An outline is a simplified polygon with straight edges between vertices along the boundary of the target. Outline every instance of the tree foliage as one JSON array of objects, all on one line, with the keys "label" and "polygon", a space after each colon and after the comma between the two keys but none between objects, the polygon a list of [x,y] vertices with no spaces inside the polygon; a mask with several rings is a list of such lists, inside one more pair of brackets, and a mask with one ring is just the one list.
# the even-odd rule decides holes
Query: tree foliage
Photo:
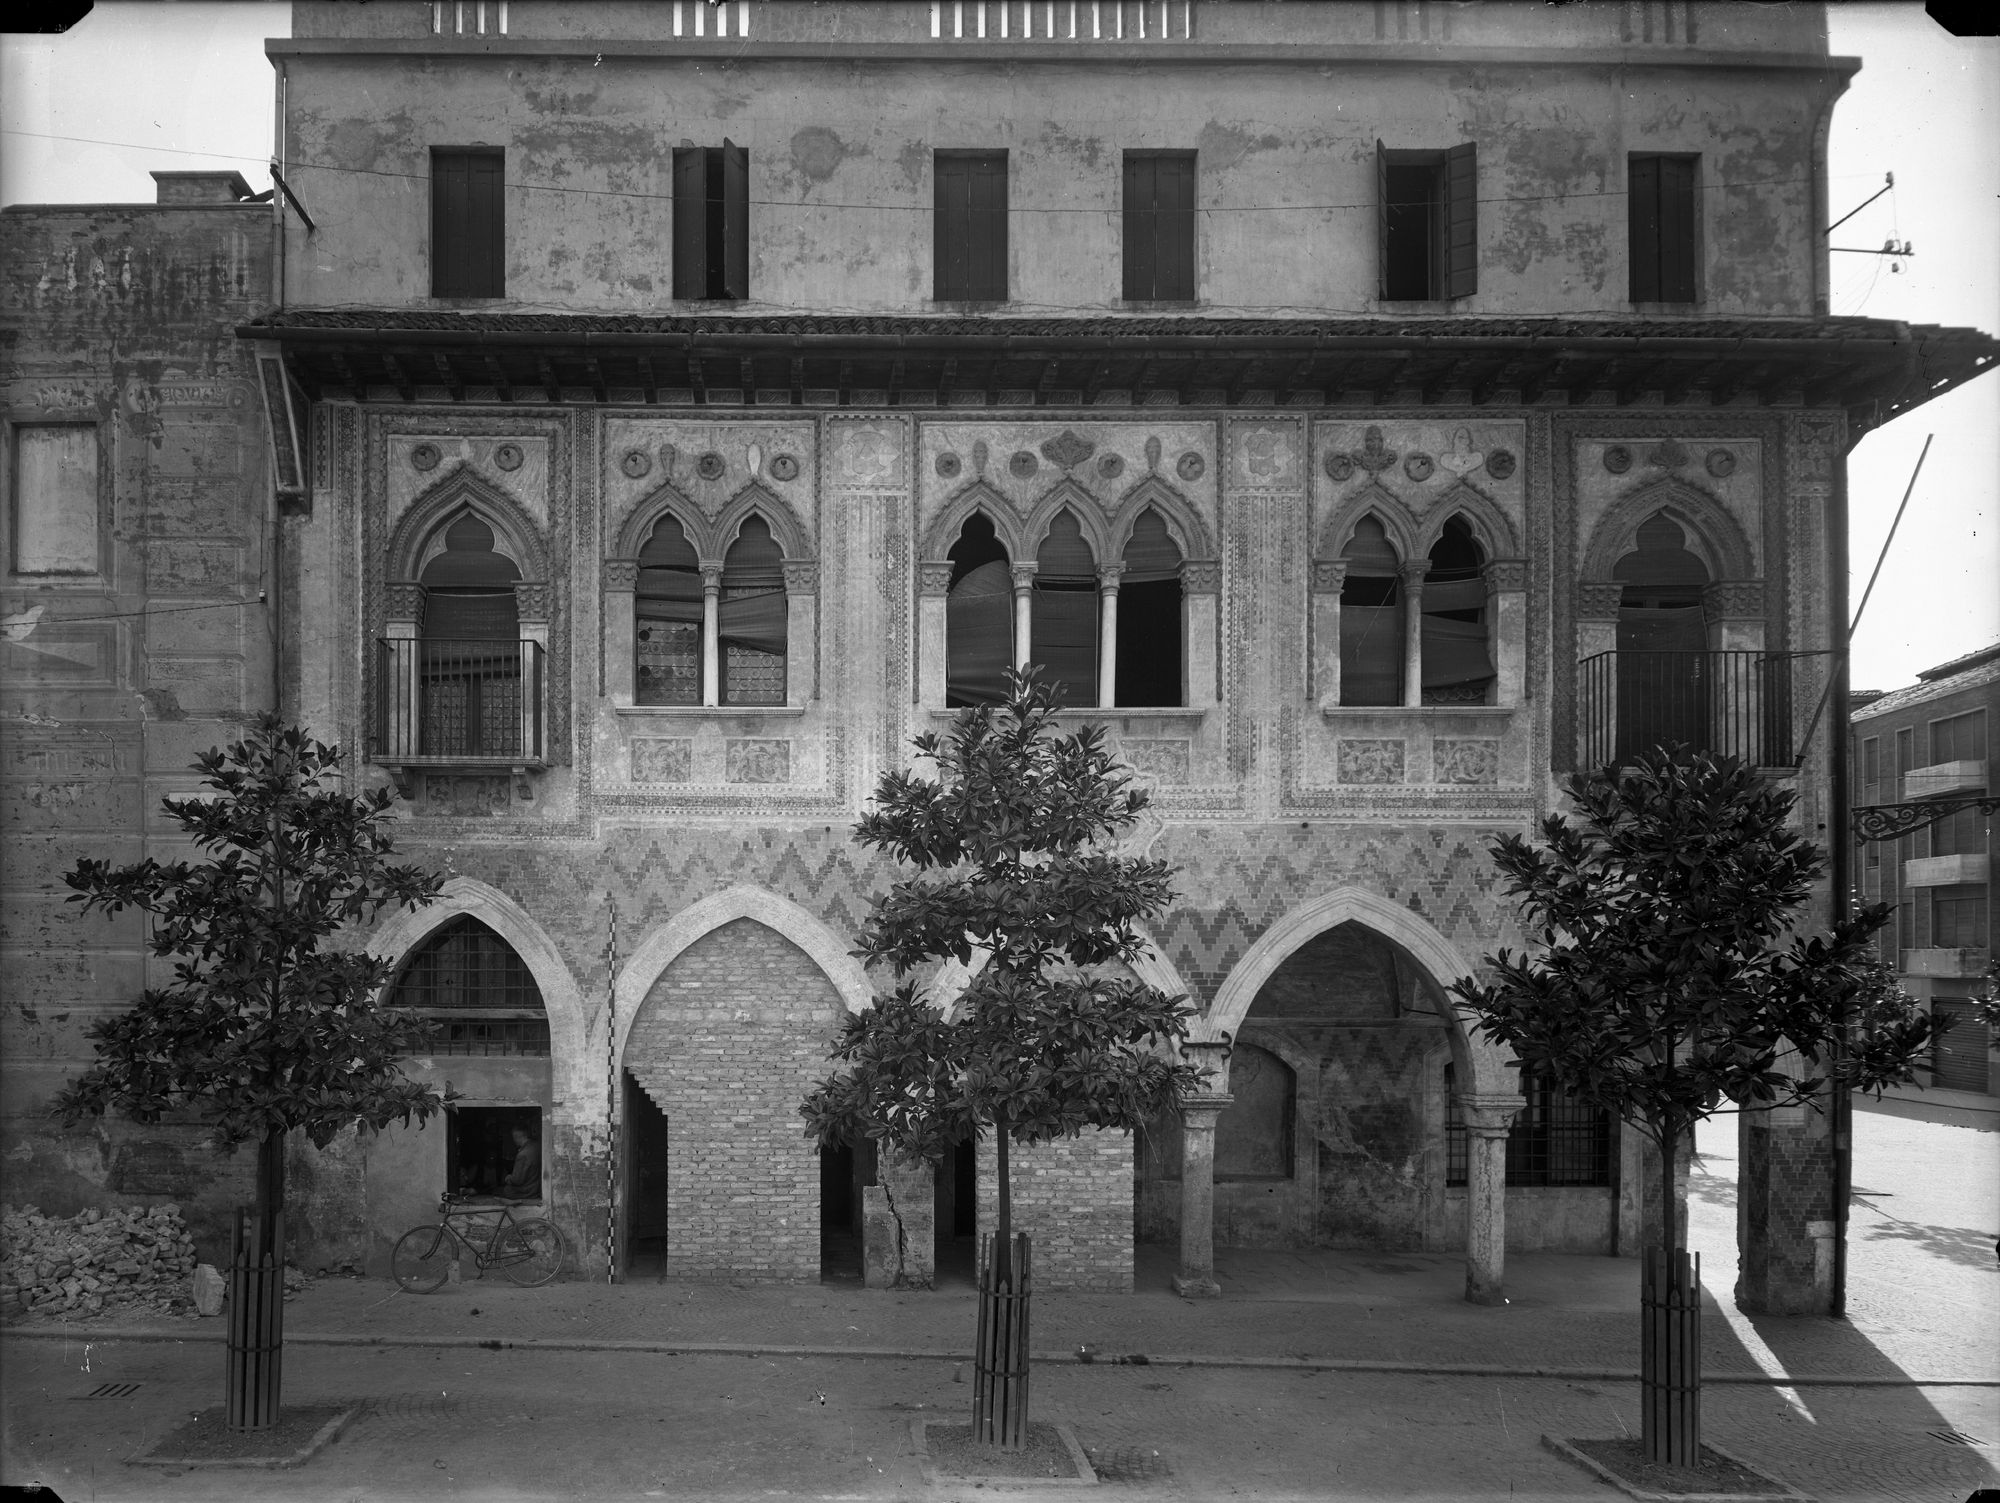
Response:
[{"label": "tree foliage", "polygon": [[1641,756],[1633,766],[1571,776],[1564,787],[1581,820],[1549,815],[1538,847],[1517,835],[1500,836],[1491,848],[1511,896],[1520,899],[1536,948],[1488,956],[1491,979],[1462,981],[1451,988],[1489,1037],[1510,1047],[1525,1066],[1638,1127],[1668,1154],[1694,1122],[1725,1107],[1767,1107],[1808,1101],[1829,1079],[1874,1092],[1905,1079],[1930,1038],[1929,1021],[1870,968],[1869,940],[1891,911],[1872,905],[1825,934],[1792,934],[1797,916],[1824,870],[1823,854],[1789,825],[1796,795],[1737,760],[1674,747]]},{"label": "tree foliage", "polygon": [[[936,1162],[956,1139],[992,1130],[1018,1143],[1044,1142],[1092,1127],[1134,1130],[1195,1082],[1195,1070],[1168,1061],[1157,1046],[1183,1038],[1191,1013],[1183,999],[1100,968],[1137,957],[1143,945],[1135,926],[1172,902],[1171,871],[1164,862],[1113,853],[1107,846],[1148,804],[1113,763],[1099,726],[1057,735],[1055,693],[1029,674],[1013,676],[1005,703],[962,711],[949,733],[918,736],[914,747],[938,769],[935,779],[904,770],[886,773],[854,839],[916,869],[875,901],[857,955],[892,967],[902,985],[866,1011],[848,1018],[832,1052],[847,1068],[822,1080],[801,1105],[810,1135],[824,1145],[870,1139]],[[971,965],[986,956],[949,1021],[909,975],[946,956]]]},{"label": "tree foliage", "polygon": [[52,1110],[69,1122],[113,1110],[150,1123],[169,1111],[196,1107],[209,1117],[219,1146],[264,1143],[296,1127],[322,1147],[346,1126],[425,1118],[442,1104],[434,1091],[403,1076],[398,1059],[423,1046],[426,1025],[378,1003],[391,964],[362,953],[325,948],[344,924],[372,922],[386,907],[428,905],[442,880],[415,867],[393,864],[386,789],[356,798],[328,784],[340,775],[339,752],[266,714],[239,743],[203,753],[194,763],[211,795],[162,801],[204,860],[141,861],[117,869],[85,858],[64,878],[85,911],[138,909],[149,915],[148,949],[173,963],[171,984],[146,990],[135,1007],[91,1026],[97,1061],[57,1095]]}]

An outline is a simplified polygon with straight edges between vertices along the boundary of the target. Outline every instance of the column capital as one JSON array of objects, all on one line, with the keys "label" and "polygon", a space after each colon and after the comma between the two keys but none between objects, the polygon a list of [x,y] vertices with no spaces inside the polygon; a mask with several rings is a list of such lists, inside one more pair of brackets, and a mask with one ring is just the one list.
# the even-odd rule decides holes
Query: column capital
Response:
[{"label": "column capital", "polygon": [[1229,1039],[1201,1039],[1183,1038],[1179,1044],[1182,1061],[1201,1072],[1200,1084],[1183,1100],[1196,1100],[1215,1097],[1228,1097],[1228,1063],[1233,1044]]},{"label": "column capital", "polygon": [[1100,564],[1098,568],[1098,584],[1100,592],[1115,594],[1119,589],[1122,575],[1125,571],[1125,566],[1121,562]]},{"label": "column capital", "polygon": [[1765,617],[1765,588],[1763,580],[1748,579],[1744,580],[1722,580],[1711,583],[1702,592],[1707,615],[1710,620],[1762,621]]},{"label": "column capital", "polygon": [[383,586],[383,604],[385,617],[390,620],[422,623],[428,587],[413,581],[390,581]]},{"label": "column capital", "polygon": [[950,559],[920,561],[918,567],[920,595],[928,597],[941,597],[947,595],[954,566]]},{"label": "column capital", "polygon": [[1618,618],[1624,587],[1622,583],[1613,581],[1582,581],[1576,586],[1575,601],[1575,614],[1581,619],[1614,621]]},{"label": "column capital", "polygon": [[1034,563],[1017,563],[1010,564],[1010,571],[1014,590],[1018,592],[1030,589],[1034,582],[1039,566]]},{"label": "column capital", "polygon": [[815,559],[784,559],[781,564],[785,592],[789,595],[816,595],[819,587],[819,562]]},{"label": "column capital", "polygon": [[1343,589],[1350,562],[1347,558],[1331,559],[1315,559],[1312,563],[1312,593],[1339,595]]},{"label": "column capital", "polygon": [[635,592],[641,565],[637,559],[606,558],[602,566],[602,588],[609,592]]},{"label": "column capital", "polygon": [[545,622],[551,618],[552,586],[545,582],[518,581],[513,586],[518,618],[522,623]]},{"label": "column capital", "polygon": [[1427,577],[1430,566],[1428,559],[1421,560],[1407,560],[1398,565],[1397,572],[1400,580],[1407,588],[1420,589]]},{"label": "column capital", "polygon": [[1213,1125],[1212,1120],[1206,1123],[1188,1121],[1189,1114],[1201,1114],[1212,1119],[1235,1101],[1233,1094],[1224,1092],[1196,1094],[1182,1097],[1179,1104],[1185,1126],[1194,1126],[1198,1130]]},{"label": "column capital", "polygon": [[1510,1132],[1514,1117],[1526,1106],[1525,1096],[1515,1093],[1482,1093],[1460,1092],[1455,1098],[1463,1113],[1467,1130],[1478,1137],[1503,1138]]},{"label": "column capital", "polygon": [[1489,594],[1525,592],[1528,586],[1528,560],[1524,558],[1496,558],[1489,562],[1483,572]]},{"label": "column capital", "polygon": [[1185,560],[1182,565],[1181,581],[1184,592],[1191,594],[1214,595],[1220,593],[1221,560]]},{"label": "column capital", "polygon": [[719,593],[723,572],[723,564],[704,561],[700,566],[700,573],[704,593]]}]

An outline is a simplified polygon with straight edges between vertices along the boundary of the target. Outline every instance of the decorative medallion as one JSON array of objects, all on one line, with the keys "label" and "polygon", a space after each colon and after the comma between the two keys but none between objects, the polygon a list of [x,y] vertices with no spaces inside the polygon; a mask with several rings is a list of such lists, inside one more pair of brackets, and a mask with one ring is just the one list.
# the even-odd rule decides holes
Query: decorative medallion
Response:
[{"label": "decorative medallion", "polygon": [[639,479],[648,474],[652,466],[651,457],[642,449],[634,448],[625,452],[620,461],[621,470],[628,478]]},{"label": "decorative medallion", "polygon": [[698,475],[703,479],[712,481],[721,478],[725,471],[725,460],[721,454],[712,450],[704,453],[698,458],[696,467]]},{"label": "decorative medallion", "polygon": [[1096,452],[1096,445],[1066,428],[1062,433],[1044,442],[1040,447],[1040,452],[1053,463],[1066,470],[1071,470],[1088,460]]},{"label": "decorative medallion", "polygon": [[1724,448],[1710,450],[1705,459],[1705,468],[1710,475],[1717,478],[1725,478],[1732,474],[1737,464],[1736,457],[1731,450]]},{"label": "decorative medallion", "polygon": [[962,472],[962,462],[956,453],[947,451],[938,454],[934,461],[935,472],[941,477],[948,480],[956,478]]},{"label": "decorative medallion", "polygon": [[1032,452],[1020,449],[1010,456],[1008,464],[1009,473],[1019,479],[1029,479],[1038,472],[1039,462]]},{"label": "decorative medallion", "polygon": [[1394,464],[1398,457],[1396,452],[1386,447],[1380,426],[1370,425],[1365,431],[1363,448],[1353,455],[1354,462],[1376,476]]},{"label": "decorative medallion", "polygon": [[414,468],[422,472],[427,472],[436,468],[441,461],[442,456],[440,448],[435,443],[423,442],[413,446],[409,454],[409,461]]},{"label": "decorative medallion", "polygon": [[1646,458],[1648,464],[1669,469],[1678,469],[1689,463],[1691,457],[1687,449],[1675,438],[1669,437],[1647,451]]},{"label": "decorative medallion", "polygon": [[1631,468],[1634,458],[1631,448],[1624,445],[1610,445],[1603,451],[1602,460],[1605,469],[1612,474],[1623,474]]},{"label": "decorative medallion", "polygon": [[499,443],[494,452],[494,462],[501,471],[512,472],[521,468],[525,459],[524,451],[518,443]]},{"label": "decorative medallion", "polygon": [[1427,481],[1435,473],[1436,465],[1431,456],[1420,451],[1412,451],[1404,461],[1404,472],[1412,481],[1419,482]]},{"label": "decorative medallion", "polygon": [[1206,466],[1204,457],[1200,453],[1191,450],[1180,454],[1176,464],[1176,473],[1183,481],[1192,482],[1199,479],[1205,472]]},{"label": "decorative medallion", "polygon": [[1495,479],[1504,480],[1512,476],[1517,468],[1517,458],[1509,449],[1501,448],[1486,454],[1485,464],[1488,472]]},{"label": "decorative medallion", "polygon": [[1100,458],[1097,465],[1098,474],[1105,479],[1114,480],[1121,476],[1125,468],[1125,461],[1119,454],[1107,453]]},{"label": "decorative medallion", "polygon": [[989,452],[988,446],[984,439],[975,440],[973,448],[973,461],[976,474],[983,477],[988,462]]},{"label": "decorative medallion", "polygon": [[1462,427],[1454,431],[1451,445],[1437,456],[1437,463],[1454,474],[1462,476],[1479,467],[1485,457],[1484,453],[1475,449],[1469,428]]},{"label": "decorative medallion", "polygon": [[1345,452],[1329,451],[1323,456],[1323,468],[1328,478],[1338,483],[1344,483],[1352,477],[1355,471],[1355,464],[1353,458]]},{"label": "decorative medallion", "polygon": [[796,479],[800,472],[800,463],[796,456],[786,453],[773,455],[769,464],[769,473],[773,479],[782,482],[788,482]]},{"label": "decorative medallion", "polygon": [[1149,472],[1157,472],[1162,453],[1162,442],[1156,434],[1148,437],[1145,441],[1144,450],[1147,466]]},{"label": "decorative medallion", "polygon": [[664,475],[671,478],[677,462],[678,451],[674,443],[664,442],[658,446],[659,462]]}]

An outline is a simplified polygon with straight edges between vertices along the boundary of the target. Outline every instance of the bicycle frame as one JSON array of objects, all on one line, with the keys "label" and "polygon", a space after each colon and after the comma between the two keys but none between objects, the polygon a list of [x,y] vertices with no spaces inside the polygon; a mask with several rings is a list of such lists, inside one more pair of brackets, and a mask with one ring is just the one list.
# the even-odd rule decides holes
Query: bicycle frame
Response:
[{"label": "bicycle frame", "polygon": [[[492,1249],[499,1247],[504,1229],[521,1225],[513,1219],[512,1210],[518,1202],[505,1200],[475,1205],[467,1204],[465,1199],[447,1192],[440,1200],[438,1209],[443,1231],[453,1238],[458,1248],[469,1252],[476,1267],[482,1271],[489,1267],[498,1267],[526,1256],[522,1254],[511,1256],[495,1254]],[[477,1219],[491,1215],[495,1218],[490,1223]],[[481,1234],[473,1235],[475,1227]]]}]

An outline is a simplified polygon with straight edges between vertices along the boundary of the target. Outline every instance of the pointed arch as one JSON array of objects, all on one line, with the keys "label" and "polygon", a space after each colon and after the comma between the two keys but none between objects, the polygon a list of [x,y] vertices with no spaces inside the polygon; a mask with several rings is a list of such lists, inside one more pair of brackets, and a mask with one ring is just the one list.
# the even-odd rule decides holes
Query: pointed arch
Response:
[{"label": "pointed arch", "polygon": [[805,530],[797,516],[784,501],[761,485],[753,481],[736,494],[718,513],[709,533],[709,548],[702,553],[704,557],[724,558],[746,520],[753,514],[761,516],[769,527],[785,559],[810,558],[812,551]]},{"label": "pointed arch", "polygon": [[1425,550],[1418,547],[1415,527],[1404,503],[1377,479],[1370,482],[1339,500],[1322,527],[1313,557],[1329,560],[1340,558],[1358,523],[1371,513],[1380,521],[1391,544],[1403,561],[1424,557]]},{"label": "pointed arch", "polygon": [[1106,556],[1113,558],[1121,556],[1139,517],[1149,507],[1158,513],[1185,559],[1210,559],[1217,556],[1211,532],[1193,505],[1180,493],[1156,475],[1146,475],[1127,490],[1116,504],[1109,527],[1109,537],[1115,551]]},{"label": "pointed arch", "polygon": [[497,550],[511,556],[525,580],[546,581],[551,577],[547,549],[541,528],[519,502],[463,465],[422,493],[407,509],[393,530],[386,553],[386,579],[417,580],[428,541],[463,511],[472,511],[494,531]]},{"label": "pointed arch", "polygon": [[454,875],[445,882],[436,901],[423,909],[398,909],[376,928],[364,945],[366,953],[401,964],[438,929],[460,916],[471,917],[495,932],[515,951],[540,988],[550,1030],[552,1097],[565,1105],[566,1121],[602,1121],[604,1107],[601,1077],[592,1069],[602,1050],[596,1027],[586,1014],[578,982],[547,932],[508,893],[472,878]]},{"label": "pointed arch", "polygon": [[1022,559],[1032,559],[1037,555],[1056,517],[1067,508],[1076,518],[1083,536],[1099,565],[1119,557],[1111,547],[1111,534],[1105,523],[1101,504],[1087,491],[1066,475],[1039,498],[1029,512],[1022,534],[1023,544]]},{"label": "pointed arch", "polygon": [[1515,524],[1494,501],[1470,482],[1460,479],[1438,497],[1414,541],[1418,557],[1427,556],[1438,540],[1446,524],[1456,515],[1463,519],[1485,552],[1487,560],[1520,557],[1523,551]]},{"label": "pointed arch", "polygon": [[[926,988],[929,1001],[950,1019],[956,1019],[967,986],[985,967],[990,959],[990,950],[975,946],[970,963],[962,963],[948,956],[937,968]],[[1142,927],[1135,925],[1134,932],[1141,941],[1141,950],[1129,963],[1129,969],[1138,980],[1170,997],[1184,996],[1200,1005],[1194,993],[1154,938]]]},{"label": "pointed arch", "polygon": [[1716,497],[1682,478],[1667,476],[1645,483],[1618,499],[1600,518],[1583,553],[1581,579],[1610,581],[1617,561],[1636,548],[1638,528],[1655,513],[1663,513],[1686,531],[1689,550],[1704,561],[1712,580],[1743,580],[1761,578],[1756,549],[1738,522]]},{"label": "pointed arch", "polygon": [[864,970],[849,952],[848,942],[807,909],[769,890],[741,884],[696,901],[647,933],[619,973],[614,990],[617,1006],[617,1037],[610,1042],[621,1059],[632,1023],[655,983],[680,954],[705,935],[736,920],[746,918],[767,927],[806,954],[823,972],[850,1013],[858,1013],[873,1003],[874,990]]},{"label": "pointed arch", "polygon": [[637,558],[661,517],[670,513],[680,522],[690,541],[704,558],[705,526],[701,509],[671,482],[663,482],[634,505],[619,532],[615,549],[607,556],[615,558]]},{"label": "pointed arch", "polygon": [[975,511],[984,511],[994,528],[996,536],[1013,561],[1033,557],[1033,549],[1023,553],[1019,520],[1006,498],[983,479],[975,479],[947,500],[924,532],[919,557],[926,559],[943,559],[956,542],[965,523]]},{"label": "pointed arch", "polygon": [[[1427,973],[1440,990],[1475,972],[1475,966],[1425,918],[1381,895],[1355,886],[1344,886],[1303,902],[1281,916],[1246,950],[1219,987],[1206,1017],[1190,1033],[1213,1041],[1236,1034],[1262,986],[1291,954],[1317,935],[1343,923],[1355,922],[1396,947]],[[1454,1004],[1448,1007],[1453,1057],[1480,1093],[1515,1093],[1514,1078],[1504,1070],[1512,1053],[1476,1034],[1472,1017]]]}]

